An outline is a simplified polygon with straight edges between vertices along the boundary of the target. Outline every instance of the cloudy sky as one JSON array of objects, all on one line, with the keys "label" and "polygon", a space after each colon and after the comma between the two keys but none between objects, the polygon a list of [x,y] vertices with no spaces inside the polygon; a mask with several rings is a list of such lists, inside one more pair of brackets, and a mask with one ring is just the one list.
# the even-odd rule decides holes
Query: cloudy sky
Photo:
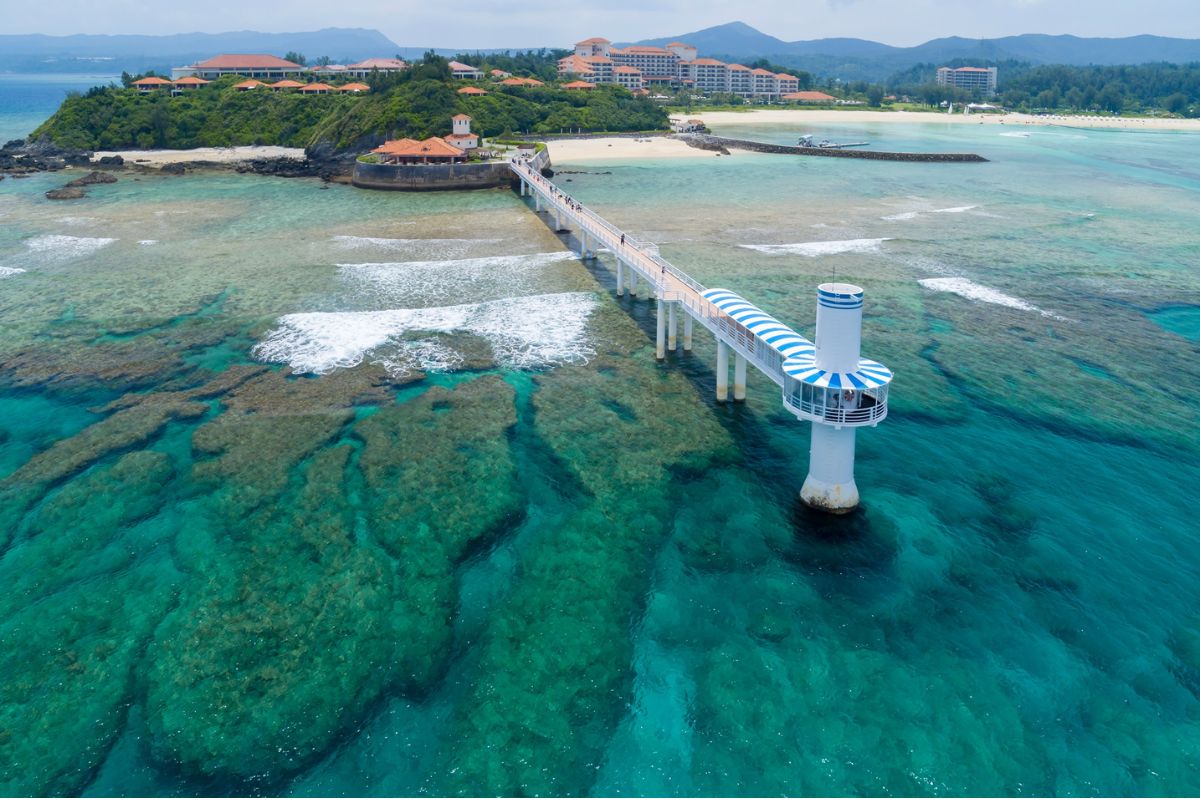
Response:
[{"label": "cloudy sky", "polygon": [[208,0],[192,3],[137,0],[0,0],[1,33],[166,33],[233,30],[298,31],[332,26],[377,28],[402,46],[483,48],[563,45],[594,34],[617,40],[671,36],[738,19],[785,40],[848,36],[907,46],[941,36],[992,37],[1030,32],[1092,36],[1126,36],[1143,32],[1200,39],[1200,0],[877,0],[760,0],[747,4],[718,0],[523,0],[495,3],[479,2],[451,3],[422,0],[354,0],[344,3],[321,0]]}]

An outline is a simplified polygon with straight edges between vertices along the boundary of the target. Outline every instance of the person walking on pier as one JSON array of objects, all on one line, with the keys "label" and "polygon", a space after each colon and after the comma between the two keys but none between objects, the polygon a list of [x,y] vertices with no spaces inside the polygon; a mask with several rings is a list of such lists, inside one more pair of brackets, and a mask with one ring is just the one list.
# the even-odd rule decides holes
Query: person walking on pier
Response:
[{"label": "person walking on pier", "polygon": [[625,244],[625,235],[623,232],[620,239],[620,244],[623,248]]}]

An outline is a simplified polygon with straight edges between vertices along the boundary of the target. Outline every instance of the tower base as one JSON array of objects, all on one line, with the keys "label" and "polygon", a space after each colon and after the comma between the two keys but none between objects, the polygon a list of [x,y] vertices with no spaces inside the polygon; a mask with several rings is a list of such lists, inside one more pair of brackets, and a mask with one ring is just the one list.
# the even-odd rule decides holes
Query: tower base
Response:
[{"label": "tower base", "polygon": [[801,500],[812,509],[835,514],[846,514],[852,512],[859,506],[860,498],[856,484],[852,479],[847,483],[829,483],[815,479],[810,475],[806,479],[800,494]]}]

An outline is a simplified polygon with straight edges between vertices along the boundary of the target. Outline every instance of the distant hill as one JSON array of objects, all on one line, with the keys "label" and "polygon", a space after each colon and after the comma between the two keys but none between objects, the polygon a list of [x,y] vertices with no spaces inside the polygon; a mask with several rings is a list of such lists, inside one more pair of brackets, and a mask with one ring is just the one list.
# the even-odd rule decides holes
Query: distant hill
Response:
[{"label": "distant hill", "polygon": [[1032,34],[980,40],[951,37],[936,39],[914,47],[902,48],[861,39],[835,38],[787,42],[764,33],[742,22],[733,22],[698,31],[643,41],[638,44],[662,45],[677,40],[695,45],[703,55],[721,58],[746,60],[763,57],[781,65],[846,79],[882,80],[894,73],[919,64],[964,59],[996,61],[1012,60],[1038,64],[1103,65],[1136,64],[1163,61],[1179,63],[1200,61],[1200,41],[1147,35],[1118,38],[1088,38],[1065,35]]},{"label": "distant hill", "polygon": [[150,69],[162,71],[221,53],[267,53],[282,55],[290,51],[302,53],[311,60],[326,55],[332,58],[361,60],[370,57],[392,57],[401,49],[379,31],[359,28],[327,28],[317,31],[289,33],[268,33],[245,31],[212,34],[194,33],[158,36],[138,35],[0,35],[0,71],[25,72],[140,72]]}]

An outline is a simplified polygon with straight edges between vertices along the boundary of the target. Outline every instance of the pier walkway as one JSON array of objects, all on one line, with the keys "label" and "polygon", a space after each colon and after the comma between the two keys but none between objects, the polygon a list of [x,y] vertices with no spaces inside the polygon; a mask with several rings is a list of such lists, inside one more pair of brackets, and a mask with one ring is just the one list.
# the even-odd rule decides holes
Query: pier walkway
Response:
[{"label": "pier walkway", "polygon": [[[728,289],[707,288],[661,256],[656,245],[636,239],[570,197],[540,172],[546,161],[540,153],[533,158],[517,157],[509,163],[519,181],[521,196],[532,198],[536,212],[551,215],[556,233],[574,229],[580,242],[580,258],[593,259],[600,248],[607,249],[616,259],[617,295],[651,295],[657,300],[656,355],[660,361],[679,346],[679,316],[682,311],[682,350],[692,350],[693,322],[697,322],[714,335],[717,342],[716,400],[728,400],[728,365],[730,349],[735,354],[733,400],[745,400],[747,363],[753,366],[782,389],[784,406],[799,418],[837,427],[875,426],[886,417],[890,371],[876,362],[858,358],[856,330],[853,356],[837,370],[822,369],[814,343]],[[856,287],[832,284],[821,287],[819,304],[856,311],[861,320],[862,292]]]}]

